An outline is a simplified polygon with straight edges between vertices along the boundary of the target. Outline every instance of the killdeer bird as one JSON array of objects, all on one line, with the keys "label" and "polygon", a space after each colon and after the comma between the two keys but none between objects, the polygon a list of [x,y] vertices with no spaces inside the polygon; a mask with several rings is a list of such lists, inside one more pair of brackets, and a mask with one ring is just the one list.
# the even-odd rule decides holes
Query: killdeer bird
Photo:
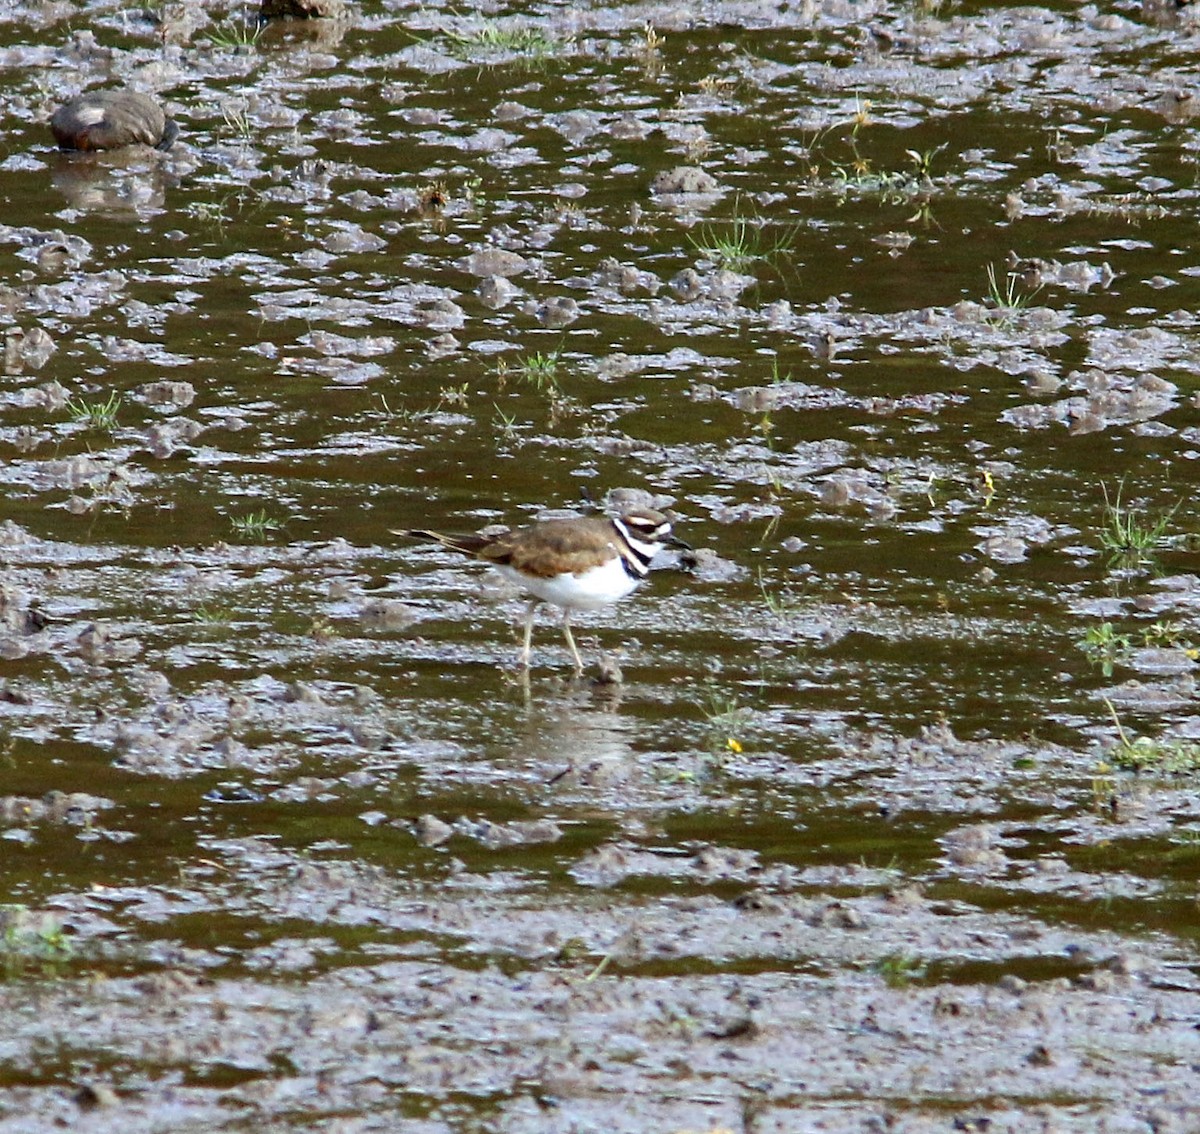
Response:
[{"label": "killdeer bird", "polygon": [[445,547],[490,564],[533,596],[526,613],[520,664],[525,669],[529,665],[534,614],[540,603],[550,603],[563,608],[562,628],[574,661],[576,677],[583,672],[583,663],[571,631],[570,618],[573,611],[597,609],[627,596],[644,580],[659,549],[664,546],[688,548],[687,544],[673,534],[670,519],[652,509],[635,509],[614,517],[593,516],[545,521],[497,535],[456,535],[421,529],[395,531],[391,534],[436,542]]}]

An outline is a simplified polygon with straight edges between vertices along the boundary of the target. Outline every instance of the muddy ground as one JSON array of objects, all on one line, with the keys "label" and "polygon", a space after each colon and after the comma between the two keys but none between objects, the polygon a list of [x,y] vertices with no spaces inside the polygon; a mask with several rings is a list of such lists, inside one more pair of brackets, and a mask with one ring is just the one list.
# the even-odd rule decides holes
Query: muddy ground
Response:
[{"label": "muddy ground", "polygon": [[[630,1132],[1192,1132],[1200,1129],[1196,883],[1200,849],[1196,457],[1200,450],[1196,100],[1200,31],[1187,6],[783,3],[555,5],[330,4],[328,18],[258,20],[258,8],[188,1],[143,9],[108,1],[11,6],[1,13],[0,312],[6,335],[0,395],[0,879],[0,1131]],[[588,670],[578,682],[551,616],[538,622],[532,671],[514,669],[522,598],[482,569],[390,533],[409,528],[464,529],[640,504],[668,510],[695,554],[666,556],[634,597],[578,622]],[[123,86],[151,95],[180,127],[172,147],[71,155],[54,149],[50,115],[80,90]]]}]

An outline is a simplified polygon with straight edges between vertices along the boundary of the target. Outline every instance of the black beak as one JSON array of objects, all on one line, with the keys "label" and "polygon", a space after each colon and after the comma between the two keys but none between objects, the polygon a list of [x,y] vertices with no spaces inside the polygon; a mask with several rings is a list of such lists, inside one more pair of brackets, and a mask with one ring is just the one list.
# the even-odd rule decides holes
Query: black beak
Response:
[{"label": "black beak", "polygon": [[693,550],[690,544],[673,534],[672,534],[663,541],[666,546],[672,547],[684,550]]}]

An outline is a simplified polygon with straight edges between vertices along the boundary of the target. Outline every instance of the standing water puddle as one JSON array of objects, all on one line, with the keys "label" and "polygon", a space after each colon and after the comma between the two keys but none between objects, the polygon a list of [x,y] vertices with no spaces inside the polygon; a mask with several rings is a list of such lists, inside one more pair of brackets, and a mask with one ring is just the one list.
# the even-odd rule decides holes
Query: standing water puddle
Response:
[{"label": "standing water puddle", "polygon": [[[255,22],[256,12],[191,1],[143,10],[116,3],[12,8],[0,28],[5,359],[0,434],[6,512],[0,525],[0,727],[6,1029],[0,1039],[0,1130],[606,1131],[1191,1131],[1200,1127],[1196,905],[1200,756],[1194,677],[1200,643],[1196,485],[1200,435],[1195,88],[1200,36],[1187,8],[806,3],[486,8],[366,3],[329,20]],[[695,557],[668,558],[634,597],[576,623],[589,674],[578,683],[549,616],[538,623],[528,680],[513,671],[523,600],[480,568],[391,531],[525,523],[542,515],[641,505],[669,509]],[[52,149],[49,113],[84,88],[124,85],[155,95],[181,126],[174,148],[76,156]]]}]

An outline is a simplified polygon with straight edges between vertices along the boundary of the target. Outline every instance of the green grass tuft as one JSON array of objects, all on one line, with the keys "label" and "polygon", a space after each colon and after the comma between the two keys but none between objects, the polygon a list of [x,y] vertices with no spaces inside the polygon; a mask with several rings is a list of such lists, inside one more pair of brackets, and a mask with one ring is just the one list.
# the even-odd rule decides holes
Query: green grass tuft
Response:
[{"label": "green grass tuft", "polygon": [[494,20],[464,29],[442,29],[449,42],[453,53],[461,57],[490,56],[518,56],[532,60],[544,60],[569,50],[572,41],[555,39],[537,27],[519,23]]},{"label": "green grass tuft", "polygon": [[230,517],[230,524],[238,538],[263,542],[268,534],[281,530],[283,526],[281,522],[270,517],[264,508],[259,511],[242,516]]},{"label": "green grass tuft", "polygon": [[56,975],[74,955],[74,946],[60,922],[51,916],[34,914],[28,907],[18,904],[0,905],[0,962],[8,979],[29,975],[34,966],[38,966],[44,975]]},{"label": "green grass tuft", "polygon": [[1184,774],[1200,771],[1200,741],[1188,740],[1166,740],[1147,737],[1130,737],[1124,728],[1112,702],[1106,697],[1104,701],[1118,732],[1118,742],[1108,753],[1107,762],[1112,766],[1131,771],[1165,774]]},{"label": "green grass tuft", "polygon": [[256,46],[265,26],[256,20],[237,21],[230,19],[218,25],[208,36],[209,43],[218,48],[232,51],[252,49]]},{"label": "green grass tuft", "polygon": [[1110,677],[1116,665],[1124,661],[1133,651],[1133,641],[1129,635],[1117,632],[1111,622],[1105,622],[1097,626],[1088,628],[1079,647],[1099,666],[1105,677]]},{"label": "green grass tuft", "polygon": [[118,414],[122,403],[122,397],[114,391],[105,401],[90,402],[83,398],[67,400],[66,407],[73,420],[86,424],[89,428],[111,432],[116,427]]},{"label": "green grass tuft", "polygon": [[1021,291],[1018,285],[1020,277],[1017,272],[1008,272],[1005,276],[1005,283],[1001,285],[994,264],[987,265],[988,293],[984,302],[998,315],[996,322],[1003,325],[1009,324],[1026,308],[1041,289],[1040,285],[1029,291]]},{"label": "green grass tuft", "polygon": [[1183,500],[1171,507],[1152,515],[1136,507],[1123,503],[1124,481],[1118,484],[1115,495],[1111,499],[1107,485],[1101,485],[1104,496],[1104,524],[1099,533],[1100,544],[1117,557],[1131,559],[1138,564],[1154,557],[1153,553],[1171,546],[1175,540],[1166,534]]},{"label": "green grass tuft", "polygon": [[702,224],[695,233],[689,234],[689,241],[699,254],[719,267],[733,271],[742,272],[764,262],[770,263],[790,253],[794,245],[798,229],[797,225],[789,225],[775,231],[763,220],[738,213],[735,208],[735,215],[729,222]]}]

